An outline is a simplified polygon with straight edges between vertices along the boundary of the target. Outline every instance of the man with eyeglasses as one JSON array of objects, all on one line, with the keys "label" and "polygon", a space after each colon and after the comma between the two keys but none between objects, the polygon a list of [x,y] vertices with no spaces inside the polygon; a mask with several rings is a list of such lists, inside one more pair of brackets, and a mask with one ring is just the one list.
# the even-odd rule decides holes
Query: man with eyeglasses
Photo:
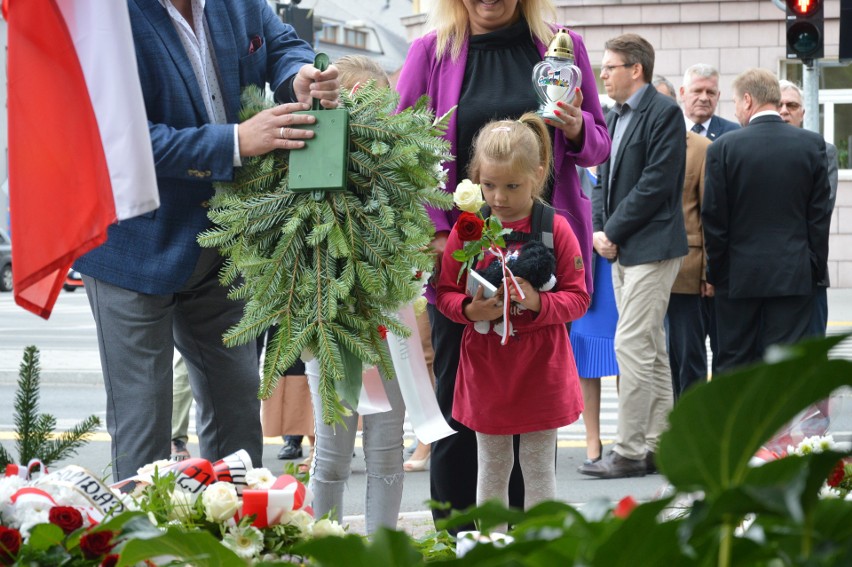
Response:
[{"label": "man with eyeglasses", "polygon": [[677,103],[651,86],[654,63],[654,49],[647,40],[635,34],[625,34],[606,41],[600,76],[607,93],[617,103],[607,117],[607,125],[612,141],[610,159],[602,164],[599,171],[600,194],[595,196],[593,244],[598,253],[612,263],[612,279],[619,316],[615,337],[615,347],[620,376],[617,438],[613,449],[599,461],[581,465],[579,473],[599,478],[618,478],[640,476],[656,471],[654,457],[659,437],[665,429],[673,401],[670,370],[663,324],[671,288],[688,248],[681,201],[686,157],[686,129]]},{"label": "man with eyeglasses", "polygon": [[[797,85],[787,80],[780,80],[781,97],[778,110],[784,122],[799,128],[803,126],[805,110],[802,90]],[[825,336],[828,317],[827,288],[830,284],[828,272],[825,277],[817,283],[814,299],[814,307],[807,332],[808,336]],[[838,181],[838,155],[836,146],[826,141],[826,150],[828,173],[830,188],[830,209],[834,210]]]}]

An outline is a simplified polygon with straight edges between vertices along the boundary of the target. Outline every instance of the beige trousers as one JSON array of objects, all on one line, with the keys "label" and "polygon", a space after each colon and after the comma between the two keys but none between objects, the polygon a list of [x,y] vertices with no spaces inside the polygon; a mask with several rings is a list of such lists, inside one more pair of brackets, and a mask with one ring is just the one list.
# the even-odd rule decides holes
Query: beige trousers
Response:
[{"label": "beige trousers", "polygon": [[682,263],[683,257],[633,266],[623,266],[617,261],[613,264],[612,275],[615,298],[619,314],[615,337],[615,349],[620,375],[618,402],[618,421],[616,443],[613,450],[624,458],[643,459],[647,451],[656,451],[659,436],[667,428],[667,418],[673,403],[671,374],[666,345],[664,322],[672,286]]}]

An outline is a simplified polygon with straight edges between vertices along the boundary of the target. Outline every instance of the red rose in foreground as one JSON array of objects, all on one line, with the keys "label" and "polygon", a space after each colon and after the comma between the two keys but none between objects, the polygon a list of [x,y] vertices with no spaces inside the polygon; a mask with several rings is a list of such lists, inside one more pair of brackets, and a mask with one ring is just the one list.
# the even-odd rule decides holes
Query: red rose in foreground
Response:
[{"label": "red rose in foreground", "polygon": [[484,225],[484,221],[475,214],[467,212],[462,212],[455,225],[461,241],[477,241],[481,239]]},{"label": "red rose in foreground", "polygon": [[630,496],[626,496],[619,501],[614,510],[613,513],[615,517],[623,519],[627,518],[630,514],[638,505],[636,501]]},{"label": "red rose in foreground", "polygon": [[829,475],[827,483],[830,487],[837,488],[839,487],[843,480],[845,475],[845,470],[844,461],[840,459],[836,464]]},{"label": "red rose in foreground", "polygon": [[76,508],[67,506],[55,506],[49,510],[49,522],[56,525],[62,529],[65,534],[69,534],[82,526],[83,522],[82,514]]},{"label": "red rose in foreground", "polygon": [[13,564],[22,544],[22,538],[20,532],[15,529],[0,526],[0,564],[9,565]]},{"label": "red rose in foreground", "polygon": [[87,559],[95,559],[107,555],[111,550],[113,546],[112,541],[114,533],[108,530],[93,532],[82,536],[80,540],[80,548]]}]

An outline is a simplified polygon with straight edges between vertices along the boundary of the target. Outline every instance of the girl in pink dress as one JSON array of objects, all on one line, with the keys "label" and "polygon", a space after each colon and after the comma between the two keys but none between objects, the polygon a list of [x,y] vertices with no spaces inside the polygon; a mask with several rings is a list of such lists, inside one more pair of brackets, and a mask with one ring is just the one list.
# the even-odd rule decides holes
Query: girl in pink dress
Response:
[{"label": "girl in pink dress", "polygon": [[[526,297],[522,301],[514,289],[510,292],[512,333],[506,345],[501,345],[501,336],[492,330],[483,334],[473,328],[476,321],[498,322],[504,311],[502,287],[492,298],[485,298],[481,286],[474,297],[466,294],[467,273],[458,278],[462,265],[451,253],[465,245],[455,227],[449,235],[438,280],[437,308],[447,317],[466,326],[462,340],[460,360],[454,395],[453,418],[476,432],[478,455],[477,505],[494,498],[508,506],[508,484],[513,462],[512,435],[520,434],[520,462],[524,479],[526,508],[555,497],[555,454],[557,429],[577,420],[583,407],[578,377],[565,323],[581,318],[589,304],[582,255],[574,233],[562,215],[553,216],[553,250],[556,260],[556,286],[543,293],[521,278],[517,279]],[[537,115],[528,112],[517,121],[496,121],[486,124],[477,134],[469,169],[470,178],[481,186],[483,197],[503,226],[517,232],[530,232],[533,207],[544,186],[551,167],[551,145],[546,125]],[[475,266],[479,272],[497,257],[489,254]]]}]

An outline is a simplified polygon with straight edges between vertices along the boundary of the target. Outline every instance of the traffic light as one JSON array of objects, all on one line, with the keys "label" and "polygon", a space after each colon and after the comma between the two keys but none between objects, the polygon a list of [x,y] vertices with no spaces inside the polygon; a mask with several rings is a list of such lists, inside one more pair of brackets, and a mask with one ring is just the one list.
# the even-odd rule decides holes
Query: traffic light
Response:
[{"label": "traffic light", "polygon": [[787,59],[800,59],[804,62],[809,62],[814,59],[822,58],[824,54],[824,25],[823,0],[786,0],[786,15]]}]

